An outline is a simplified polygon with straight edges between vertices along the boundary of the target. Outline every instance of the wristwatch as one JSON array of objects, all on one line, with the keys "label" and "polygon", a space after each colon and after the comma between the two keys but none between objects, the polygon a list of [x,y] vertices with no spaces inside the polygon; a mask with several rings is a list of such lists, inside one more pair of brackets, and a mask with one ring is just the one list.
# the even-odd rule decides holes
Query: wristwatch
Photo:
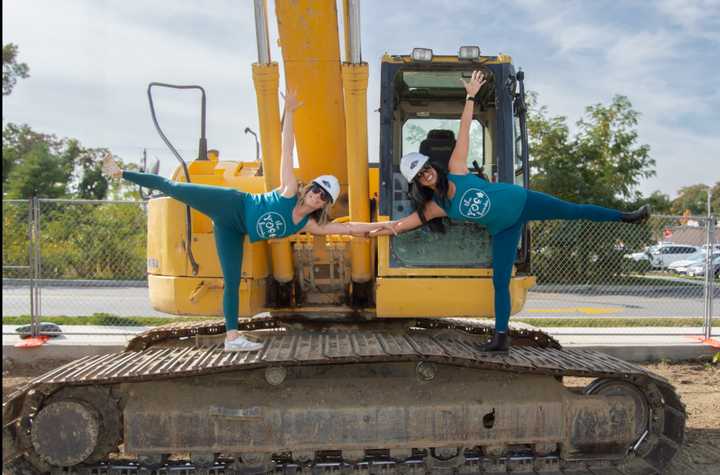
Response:
[{"label": "wristwatch", "polygon": [[467,96],[466,94],[466,103],[469,100],[475,101],[475,97],[468,94]]}]

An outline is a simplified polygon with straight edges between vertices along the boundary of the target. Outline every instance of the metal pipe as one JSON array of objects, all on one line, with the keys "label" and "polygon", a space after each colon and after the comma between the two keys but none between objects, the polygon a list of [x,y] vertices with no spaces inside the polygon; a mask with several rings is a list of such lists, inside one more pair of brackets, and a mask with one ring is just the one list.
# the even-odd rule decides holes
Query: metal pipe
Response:
[{"label": "metal pipe", "polygon": [[349,43],[349,48],[346,43],[346,52],[349,51],[349,58],[346,57],[346,60],[353,64],[360,64],[362,61],[361,51],[360,6],[360,0],[346,0],[344,6],[346,10],[344,16],[346,21],[345,28],[345,38]]},{"label": "metal pipe", "polygon": [[35,234],[34,229],[34,211],[36,199],[35,196],[29,200],[28,221],[28,256],[30,271],[30,305],[31,327],[32,334],[36,333],[35,302],[34,303],[35,293],[35,272],[34,261],[35,263],[34,254],[34,238]]},{"label": "metal pipe", "polygon": [[[343,64],[341,69],[344,89],[344,95],[346,138],[349,210],[350,221],[366,222],[370,220],[367,127],[367,100],[368,66],[365,62],[360,64]],[[372,279],[372,269],[370,255],[370,239],[362,237],[354,236],[351,241],[351,263],[352,281],[358,283],[366,283]]]},{"label": "metal pipe", "polygon": [[350,41],[349,14],[349,8],[348,4],[349,0],[343,0],[342,4],[343,6],[343,40],[344,52],[343,61],[349,63],[351,60],[350,45]]},{"label": "metal pipe", "polygon": [[256,39],[258,54],[258,64],[270,64],[271,60],[270,55],[269,36],[267,18],[267,7],[266,0],[254,0],[254,10],[256,33]]},{"label": "metal pipe", "polygon": [[41,277],[41,253],[40,230],[40,199],[34,196],[32,199],[31,213],[32,219],[31,223],[32,229],[32,264],[33,268],[32,272],[31,295],[31,335],[34,337],[38,336],[39,330],[39,324],[41,317],[41,288],[39,284]]},{"label": "metal pipe", "polygon": [[706,234],[705,278],[704,324],[704,336],[707,340],[711,337],[712,323],[712,303],[714,287],[712,262],[714,239],[714,221],[711,208],[712,190],[708,187],[707,205]]}]

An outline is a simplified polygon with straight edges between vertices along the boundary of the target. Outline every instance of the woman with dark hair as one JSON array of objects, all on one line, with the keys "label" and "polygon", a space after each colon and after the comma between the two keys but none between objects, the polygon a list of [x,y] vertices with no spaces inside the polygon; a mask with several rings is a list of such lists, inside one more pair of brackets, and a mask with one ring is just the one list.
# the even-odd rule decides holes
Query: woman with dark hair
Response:
[{"label": "woman with dark hair", "polygon": [[146,188],[156,189],[210,217],[213,223],[216,246],[224,278],[223,307],[226,329],[225,351],[254,351],[262,348],[262,344],[249,340],[238,334],[239,288],[245,235],[252,242],[286,237],[299,232],[308,232],[312,234],[342,234],[364,236],[370,231],[384,227],[387,223],[328,223],[328,211],[340,194],[340,185],[336,177],[329,175],[321,175],[301,189],[293,171],[293,113],[301,104],[293,92],[286,96],[283,129],[283,140],[281,160],[281,183],[279,189],[263,194],[251,194],[230,188],[172,181],[156,175],[123,171],[109,153],[103,160],[103,172],[114,179],[124,178]]},{"label": "woman with dark hair", "polygon": [[473,116],[474,98],[486,81],[480,71],[474,71],[469,82],[463,81],[467,94],[460,124],[459,135],[450,159],[447,173],[441,168],[431,165],[427,156],[416,152],[401,157],[400,170],[414,189],[411,195],[416,204],[416,212],[402,219],[390,222],[389,228],[372,231],[370,236],[396,234],[429,224],[432,231],[445,229],[440,218],[448,217],[455,220],[474,222],[485,226],[492,237],[492,261],[496,328],[492,341],[483,347],[485,351],[507,351],[510,343],[507,331],[511,308],[510,303],[509,285],[523,224],[532,220],[549,220],[553,219],[576,220],[641,222],[649,216],[648,205],[629,213],[593,205],[580,205],[564,201],[546,194],[529,190],[510,183],[492,183],[468,172],[467,161],[469,142],[469,132]]}]

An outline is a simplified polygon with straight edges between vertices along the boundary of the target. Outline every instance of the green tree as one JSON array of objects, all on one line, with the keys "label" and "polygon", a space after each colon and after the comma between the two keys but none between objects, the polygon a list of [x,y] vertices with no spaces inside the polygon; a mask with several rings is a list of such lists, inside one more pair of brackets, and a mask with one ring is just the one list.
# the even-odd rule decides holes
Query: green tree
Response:
[{"label": "green tree", "polygon": [[19,78],[25,78],[29,77],[29,66],[25,63],[18,62],[18,46],[12,43],[3,44],[2,57],[2,92],[3,96],[10,95]]},{"label": "green tree", "polygon": [[[707,205],[708,191],[711,187],[704,184],[697,184],[681,188],[678,197],[672,201],[672,212],[676,214],[682,214],[688,209],[692,215],[707,215]],[[720,205],[720,182],[716,182],[712,188],[711,207],[717,215]]]},{"label": "green tree", "polygon": [[672,214],[672,201],[668,195],[656,190],[650,196],[641,198],[633,207],[639,207],[645,204],[649,204],[654,214]]},{"label": "green tree", "polygon": [[146,216],[143,203],[117,203],[99,204],[75,201],[69,202],[44,202],[41,206],[41,228],[43,260],[43,276],[55,278],[104,279],[127,279],[136,280],[143,279],[145,275]]},{"label": "green tree", "polygon": [[48,198],[57,198],[104,199],[110,194],[116,197],[137,198],[137,193],[127,185],[119,182],[110,185],[101,172],[101,158],[108,150],[104,148],[84,148],[77,139],[67,138],[59,138],[54,135],[35,132],[27,124],[20,125],[9,123],[3,127],[2,136],[3,180],[3,193],[5,198],[26,198],[33,196]]},{"label": "green tree", "polygon": [[[643,200],[641,194],[635,190],[641,179],[654,176],[654,161],[650,156],[649,145],[639,144],[636,128],[639,116],[625,96],[615,96],[609,105],[597,104],[587,107],[584,116],[576,123],[577,133],[571,134],[565,117],[548,115],[546,107],[539,107],[536,93],[529,96],[528,130],[530,146],[531,188],[577,203],[587,203],[616,208],[631,208]],[[589,223],[554,221],[534,223],[531,228],[532,268],[540,283],[621,283],[624,271],[628,271],[627,260],[622,255],[630,249],[639,249],[652,241],[652,235],[650,227],[636,227]],[[662,196],[654,195],[650,199],[663,203]],[[597,261],[603,265],[593,265]]]},{"label": "green tree", "polygon": [[43,144],[47,146],[49,153],[54,155],[58,155],[62,149],[63,142],[53,135],[40,133],[33,131],[27,124],[19,125],[12,123],[8,123],[3,127],[2,134],[3,186],[4,191],[11,171],[16,165],[20,164],[33,147],[39,144]]},{"label": "green tree", "polygon": [[626,96],[615,96],[609,105],[597,104],[585,108],[585,116],[576,123],[578,131],[571,138],[565,117],[548,117],[546,107],[536,107],[537,99],[535,94],[531,99],[531,107],[528,118],[528,130],[530,142],[530,163],[532,171],[531,187],[574,202],[587,202],[600,205],[615,207],[640,199],[640,193],[635,190],[641,179],[653,176],[655,162],[650,156],[650,147],[639,143],[636,128],[639,116]]},{"label": "green tree", "polygon": [[4,193],[8,198],[17,199],[33,197],[58,198],[65,196],[67,183],[72,173],[71,164],[59,160],[51,153],[47,144],[37,143],[26,153],[22,156],[22,160],[12,168],[7,178],[7,186],[3,188]]}]

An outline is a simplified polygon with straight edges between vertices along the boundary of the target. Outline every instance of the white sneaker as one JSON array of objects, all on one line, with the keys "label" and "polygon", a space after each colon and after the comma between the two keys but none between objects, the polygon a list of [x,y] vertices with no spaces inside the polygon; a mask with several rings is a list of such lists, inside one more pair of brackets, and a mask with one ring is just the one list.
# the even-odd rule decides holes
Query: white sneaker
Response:
[{"label": "white sneaker", "polygon": [[120,178],[122,175],[122,170],[117,164],[113,158],[111,154],[106,154],[102,161],[102,172],[106,175],[112,178]]},{"label": "white sneaker", "polygon": [[247,352],[256,351],[262,348],[265,344],[251,341],[242,336],[239,336],[233,340],[225,340],[224,347],[225,352]]}]

